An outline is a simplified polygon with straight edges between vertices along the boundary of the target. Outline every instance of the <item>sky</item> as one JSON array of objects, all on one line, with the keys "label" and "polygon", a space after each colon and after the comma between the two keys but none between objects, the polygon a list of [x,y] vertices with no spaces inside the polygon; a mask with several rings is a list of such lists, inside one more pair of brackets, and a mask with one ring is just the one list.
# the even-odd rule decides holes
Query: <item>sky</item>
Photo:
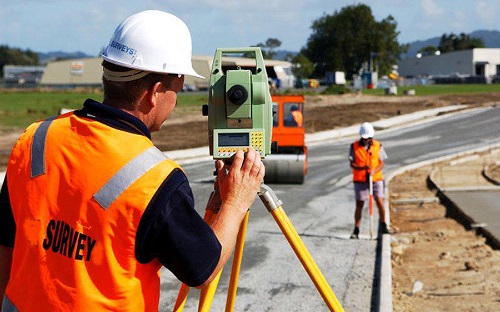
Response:
[{"label": "sky", "polygon": [[497,18],[500,14],[500,0],[374,0],[370,1],[338,0],[254,0],[250,1],[234,0],[144,0],[138,1],[115,0],[0,0],[0,45],[7,45],[12,48],[29,49],[36,52],[62,51],[67,52],[81,52],[94,57],[105,47],[118,24],[132,14],[145,10],[153,9],[166,11],[180,17],[189,27],[193,42],[193,55],[212,55],[217,48],[254,46],[259,43],[264,43],[269,38],[277,38],[283,44],[277,49],[297,52],[306,45],[307,40],[312,33],[311,26],[314,21],[326,14],[332,15],[349,5],[365,4],[371,7],[374,18],[378,22],[391,15],[396,19],[399,35],[397,39],[401,44],[440,36],[445,33],[450,34],[470,33],[476,30],[500,30],[500,25]]}]

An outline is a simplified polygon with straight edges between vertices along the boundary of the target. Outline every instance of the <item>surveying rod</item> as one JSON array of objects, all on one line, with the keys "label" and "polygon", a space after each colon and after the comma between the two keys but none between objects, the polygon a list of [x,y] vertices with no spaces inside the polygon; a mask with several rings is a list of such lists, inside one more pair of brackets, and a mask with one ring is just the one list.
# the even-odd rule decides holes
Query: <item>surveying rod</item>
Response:
[{"label": "surveying rod", "polygon": [[262,184],[258,194],[262,201],[277,223],[297,256],[325,302],[331,311],[344,311],[344,310],[340,303],[309,252],[305,246],[302,240],[296,231],[293,225],[282,208],[282,201],[278,199],[275,193],[269,186]]},{"label": "surveying rod", "polygon": [[370,239],[373,239],[373,182],[372,177],[370,172],[368,173],[369,179],[369,216],[370,220],[369,229]]},{"label": "surveying rod", "polygon": [[[367,173],[368,177],[369,189],[369,229],[370,239],[373,239],[373,182],[372,178],[371,169],[368,169]],[[370,141],[368,144],[368,151],[367,149],[369,156],[368,160],[370,164],[371,162],[371,155],[372,157],[371,147],[372,143]]]}]

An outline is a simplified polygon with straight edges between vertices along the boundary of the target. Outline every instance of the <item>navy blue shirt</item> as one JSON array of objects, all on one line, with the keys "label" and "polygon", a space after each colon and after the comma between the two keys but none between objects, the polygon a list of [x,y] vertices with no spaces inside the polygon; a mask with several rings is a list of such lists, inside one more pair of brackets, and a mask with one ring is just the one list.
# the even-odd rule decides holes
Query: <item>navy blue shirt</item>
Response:
[{"label": "navy blue shirt", "polygon": [[[165,180],[152,198],[141,219],[137,230],[135,251],[136,259],[141,263],[148,263],[156,258],[180,280],[190,286],[197,286],[203,283],[211,274],[219,261],[221,250],[221,246],[213,231],[194,209],[194,200],[191,188],[185,175],[182,170],[175,169]],[[143,135],[151,139],[150,131],[141,120],[125,112],[89,99],[87,99],[81,110],[75,111],[75,115],[87,118],[91,118],[117,129],[117,131],[125,131]],[[0,244],[13,248],[16,228],[9,200],[7,180],[5,178],[0,195]]]}]

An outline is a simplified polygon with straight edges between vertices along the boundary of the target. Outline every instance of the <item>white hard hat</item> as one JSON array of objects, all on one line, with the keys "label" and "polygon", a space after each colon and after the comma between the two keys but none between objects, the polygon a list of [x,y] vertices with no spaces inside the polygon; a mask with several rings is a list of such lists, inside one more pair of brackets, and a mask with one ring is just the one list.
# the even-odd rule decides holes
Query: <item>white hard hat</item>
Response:
[{"label": "white hard hat", "polygon": [[132,69],[151,72],[170,74],[188,75],[200,78],[205,78],[194,71],[191,61],[192,53],[192,47],[191,36],[188,28],[182,20],[171,14],[156,10],[148,10],[132,15],[120,24],[116,29],[108,45],[102,54],[103,59],[111,63]]},{"label": "white hard hat", "polygon": [[373,138],[373,137],[375,133],[374,128],[371,124],[367,122],[363,122],[361,125],[359,132],[360,136],[365,139],[369,138]]}]

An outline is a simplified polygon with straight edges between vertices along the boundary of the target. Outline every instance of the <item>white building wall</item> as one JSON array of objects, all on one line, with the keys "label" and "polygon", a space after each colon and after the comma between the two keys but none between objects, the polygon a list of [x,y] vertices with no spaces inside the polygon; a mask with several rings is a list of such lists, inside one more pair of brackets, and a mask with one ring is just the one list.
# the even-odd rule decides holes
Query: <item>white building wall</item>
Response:
[{"label": "white building wall", "polygon": [[473,49],[473,60],[474,64],[479,63],[485,63],[485,76],[488,77],[499,75],[500,73],[497,72],[497,66],[500,65],[500,49],[486,48],[482,49]]},{"label": "white building wall", "polygon": [[55,85],[98,85],[102,84],[102,58],[84,58],[82,59],[77,59],[49,62],[46,67],[44,74],[41,79],[41,84],[46,86]]},{"label": "white building wall", "polygon": [[280,87],[283,88],[293,88],[295,84],[296,79],[294,75],[291,72],[291,66],[286,67],[277,65],[273,67],[275,68],[274,69],[278,79],[280,79],[281,83]]},{"label": "white building wall", "polygon": [[[203,79],[186,76],[184,82],[186,84],[194,85],[197,89],[206,89],[209,87],[213,57],[211,56],[193,56],[192,63],[194,70],[205,78]],[[286,88],[294,87],[295,79],[291,71],[292,64],[290,62],[277,60],[266,60],[264,62],[266,67],[272,67],[277,76],[281,81],[281,87]],[[245,66],[255,67],[256,63],[255,59],[248,58],[228,57],[222,57],[222,66],[238,66],[247,67]]]},{"label": "white building wall", "polygon": [[190,76],[185,76],[184,84],[193,86],[197,89],[207,89],[209,86],[209,81],[211,73],[211,69],[213,58],[208,56],[193,56],[192,61],[192,65],[194,70],[199,74],[204,77],[204,79]]}]

